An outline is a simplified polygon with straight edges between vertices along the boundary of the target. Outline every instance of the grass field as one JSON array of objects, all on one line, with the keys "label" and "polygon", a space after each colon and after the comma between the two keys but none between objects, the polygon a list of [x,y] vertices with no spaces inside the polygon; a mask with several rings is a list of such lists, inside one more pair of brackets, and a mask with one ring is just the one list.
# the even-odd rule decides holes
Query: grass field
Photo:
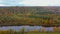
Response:
[{"label": "grass field", "polygon": [[17,31],[19,32],[13,31],[0,31],[0,34],[60,34],[60,32],[25,32]]},{"label": "grass field", "polygon": [[25,33],[28,34],[60,34],[60,32],[27,32],[29,33]]}]

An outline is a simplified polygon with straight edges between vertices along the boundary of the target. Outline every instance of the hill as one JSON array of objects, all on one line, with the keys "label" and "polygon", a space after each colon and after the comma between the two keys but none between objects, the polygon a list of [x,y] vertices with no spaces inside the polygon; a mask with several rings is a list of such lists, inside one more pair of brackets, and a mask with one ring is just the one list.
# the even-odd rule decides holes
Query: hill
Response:
[{"label": "hill", "polygon": [[0,7],[0,26],[15,26],[26,25],[35,26],[33,25],[46,26],[60,26],[60,7],[24,7],[14,6],[16,7],[12,6],[10,7]]}]

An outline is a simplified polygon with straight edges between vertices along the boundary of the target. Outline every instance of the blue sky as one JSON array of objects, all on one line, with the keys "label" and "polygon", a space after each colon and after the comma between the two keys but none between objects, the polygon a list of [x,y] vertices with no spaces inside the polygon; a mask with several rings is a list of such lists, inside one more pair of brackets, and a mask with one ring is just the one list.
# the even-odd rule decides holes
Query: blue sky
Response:
[{"label": "blue sky", "polygon": [[60,6],[60,0],[0,0],[0,6]]}]

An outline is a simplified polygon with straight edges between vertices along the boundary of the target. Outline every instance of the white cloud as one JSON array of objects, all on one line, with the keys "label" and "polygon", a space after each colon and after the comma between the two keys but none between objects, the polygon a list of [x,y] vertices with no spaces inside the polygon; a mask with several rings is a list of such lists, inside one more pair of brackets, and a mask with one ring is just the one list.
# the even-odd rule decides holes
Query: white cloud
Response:
[{"label": "white cloud", "polygon": [[6,6],[4,4],[0,4],[0,6]]},{"label": "white cloud", "polygon": [[23,5],[18,3],[24,0],[0,0],[0,4],[2,4],[0,6],[18,6]]},{"label": "white cloud", "polygon": [[0,4],[0,6],[9,6],[11,5]]},{"label": "white cloud", "polygon": [[60,0],[25,0],[21,2],[18,3],[20,4],[24,4],[26,6],[54,6],[58,4],[59,5],[60,4]]},{"label": "white cloud", "polygon": [[60,6],[60,0],[0,0],[0,6]]}]

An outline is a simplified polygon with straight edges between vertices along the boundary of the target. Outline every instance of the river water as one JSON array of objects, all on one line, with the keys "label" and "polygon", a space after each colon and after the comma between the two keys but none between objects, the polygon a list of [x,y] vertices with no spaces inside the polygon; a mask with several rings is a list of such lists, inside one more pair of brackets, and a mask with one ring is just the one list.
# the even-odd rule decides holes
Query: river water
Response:
[{"label": "river water", "polygon": [[3,26],[5,27],[0,27],[0,30],[8,30],[13,29],[11,30],[20,31],[23,27],[25,30],[26,31],[31,31],[29,30],[33,31],[36,30],[41,31],[44,27],[45,31],[53,31],[53,27],[48,27],[36,26]]}]

